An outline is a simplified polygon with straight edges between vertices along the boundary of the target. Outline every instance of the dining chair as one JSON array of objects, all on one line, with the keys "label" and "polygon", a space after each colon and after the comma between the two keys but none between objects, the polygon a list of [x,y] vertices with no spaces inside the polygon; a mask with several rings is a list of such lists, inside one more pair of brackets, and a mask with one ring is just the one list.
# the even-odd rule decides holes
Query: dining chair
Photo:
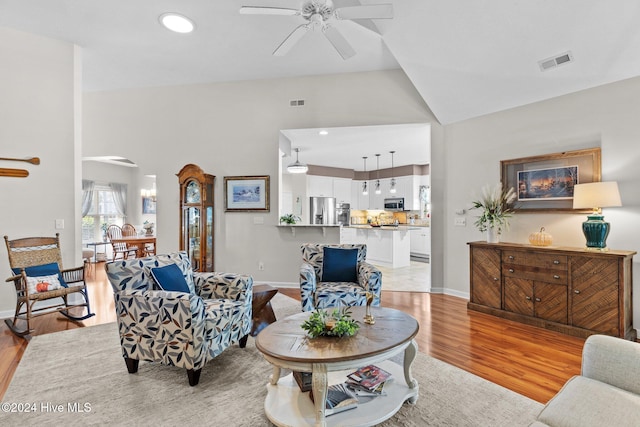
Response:
[{"label": "dining chair", "polygon": [[124,237],[122,228],[115,224],[111,224],[107,229],[107,237],[111,242],[113,250],[113,262],[118,258],[118,255],[121,255],[122,259],[128,259],[131,255],[134,259],[138,248],[133,246],[129,247],[126,243],[120,242],[113,243],[113,239],[120,239]]},{"label": "dining chair", "polygon": [[[137,236],[137,232],[134,226],[130,224],[126,223],[122,227],[122,232],[125,237],[129,236],[133,237]],[[155,255],[155,243],[145,243],[143,248],[144,256],[151,256]],[[128,248],[131,249],[135,247],[130,245]],[[136,246],[136,251],[138,246]]]}]

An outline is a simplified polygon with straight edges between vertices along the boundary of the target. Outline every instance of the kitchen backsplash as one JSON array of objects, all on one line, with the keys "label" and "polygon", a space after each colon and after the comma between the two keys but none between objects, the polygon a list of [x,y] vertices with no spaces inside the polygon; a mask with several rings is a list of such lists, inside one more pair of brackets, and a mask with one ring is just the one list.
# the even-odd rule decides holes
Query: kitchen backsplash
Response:
[{"label": "kitchen backsplash", "polygon": [[397,219],[399,224],[411,224],[425,226],[429,226],[429,218],[420,217],[420,211],[413,211],[395,212],[380,210],[351,210],[351,225],[362,225],[370,223],[378,223],[382,225],[389,224],[394,224]]}]

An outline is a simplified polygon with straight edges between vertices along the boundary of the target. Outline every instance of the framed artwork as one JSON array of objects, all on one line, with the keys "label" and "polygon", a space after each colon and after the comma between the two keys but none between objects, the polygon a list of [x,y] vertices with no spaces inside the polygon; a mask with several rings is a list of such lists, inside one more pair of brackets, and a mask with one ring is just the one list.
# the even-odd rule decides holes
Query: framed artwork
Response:
[{"label": "framed artwork", "polygon": [[543,212],[561,211],[586,212],[586,210],[573,210],[573,187],[577,184],[601,181],[601,152],[600,148],[584,149],[501,161],[501,180],[504,188],[514,187],[518,195],[518,211]]},{"label": "framed artwork", "polygon": [[269,176],[238,176],[236,177],[224,177],[224,183],[225,211],[241,211],[245,212],[252,211],[269,211]]},{"label": "framed artwork", "polygon": [[156,214],[156,201],[149,197],[143,197],[142,200],[142,213],[145,214]]}]

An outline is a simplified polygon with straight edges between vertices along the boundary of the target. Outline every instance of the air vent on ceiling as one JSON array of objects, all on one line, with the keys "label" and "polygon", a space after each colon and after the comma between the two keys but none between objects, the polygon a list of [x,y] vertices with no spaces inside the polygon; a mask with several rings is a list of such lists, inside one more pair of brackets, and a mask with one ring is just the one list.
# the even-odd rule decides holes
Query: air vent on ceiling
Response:
[{"label": "air vent on ceiling", "polygon": [[557,55],[553,57],[538,61],[539,66],[541,71],[545,71],[573,61],[573,56],[571,52],[567,50],[567,52]]},{"label": "air vent on ceiling", "polygon": [[291,100],[290,102],[290,106],[304,106],[305,102],[304,100]]}]

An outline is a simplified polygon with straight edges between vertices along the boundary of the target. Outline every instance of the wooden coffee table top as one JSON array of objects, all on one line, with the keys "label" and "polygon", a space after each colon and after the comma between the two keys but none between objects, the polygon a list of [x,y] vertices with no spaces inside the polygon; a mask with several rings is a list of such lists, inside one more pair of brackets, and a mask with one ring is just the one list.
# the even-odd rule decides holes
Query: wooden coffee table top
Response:
[{"label": "wooden coffee table top", "polygon": [[371,312],[375,318],[375,325],[369,325],[362,321],[367,307],[351,307],[352,318],[359,321],[360,327],[357,333],[351,337],[320,337],[311,339],[300,326],[311,314],[311,312],[300,313],[277,321],[263,329],[256,338],[256,347],[264,354],[285,361],[308,363],[330,363],[362,358],[379,354],[410,341],[417,335],[419,328],[417,320],[402,311],[383,307],[371,307]]}]

